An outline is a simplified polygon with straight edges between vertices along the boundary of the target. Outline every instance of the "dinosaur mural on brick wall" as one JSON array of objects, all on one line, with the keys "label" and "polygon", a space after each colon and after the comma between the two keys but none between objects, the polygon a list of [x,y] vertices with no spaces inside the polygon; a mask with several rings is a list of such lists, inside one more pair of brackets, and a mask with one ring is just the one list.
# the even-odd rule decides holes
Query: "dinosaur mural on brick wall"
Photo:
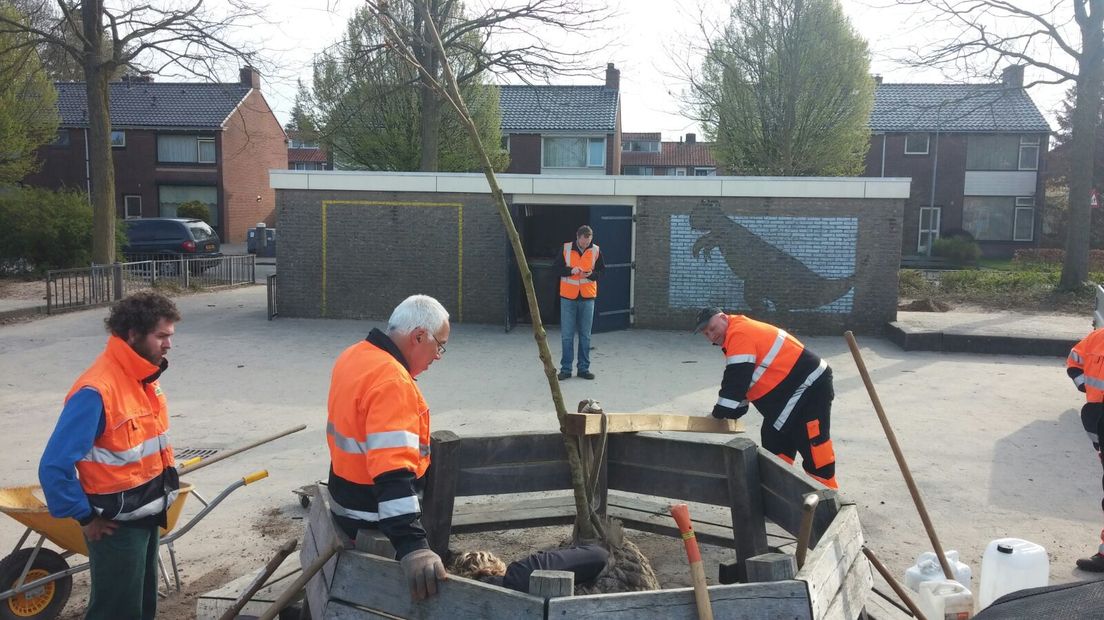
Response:
[{"label": "dinosaur mural on brick wall", "polygon": [[710,304],[762,314],[772,312],[805,312],[850,313],[854,296],[856,219],[844,217],[728,216],[715,202],[704,202],[687,215],[671,216],[671,271],[669,299],[671,307],[691,307]]}]

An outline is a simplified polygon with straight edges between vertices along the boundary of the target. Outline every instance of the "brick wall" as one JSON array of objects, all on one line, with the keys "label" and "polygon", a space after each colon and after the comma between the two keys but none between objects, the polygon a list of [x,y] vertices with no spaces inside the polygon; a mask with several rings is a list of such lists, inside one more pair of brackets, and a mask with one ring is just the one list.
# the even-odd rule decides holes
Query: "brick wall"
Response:
[{"label": "brick wall", "polygon": [[[501,323],[504,317],[506,240],[501,221],[488,195],[279,190],[277,214],[280,236],[277,249],[280,268],[279,299],[281,316],[386,319],[401,300],[413,293],[429,294],[442,302],[455,322]],[[321,221],[324,208],[326,221],[324,236]],[[323,235],[326,249],[323,260]]]},{"label": "brick wall", "polygon": [[710,201],[686,197],[641,197],[638,203],[635,294],[635,325],[650,328],[687,328],[700,307],[714,305],[775,323],[801,333],[838,334],[847,328],[875,334],[896,317],[897,269],[900,258],[902,200],[723,198]]},{"label": "brick wall", "polygon": [[[700,306],[714,304],[782,325],[799,333],[838,334],[846,329],[876,334],[895,318],[903,200],[789,199],[756,198],[640,197],[637,205],[635,299],[637,327],[686,329]],[[277,247],[280,270],[279,304],[281,316],[385,319],[397,303],[410,294],[423,293],[438,297],[457,321],[500,324],[504,317],[506,237],[489,195],[279,189],[277,196],[280,242]],[[326,232],[321,224],[325,201]]]},{"label": "brick wall", "polygon": [[260,91],[253,90],[226,122],[225,130],[220,137],[222,185],[225,227],[222,236],[224,241],[245,242],[248,229],[263,221],[269,226],[275,226],[275,191],[270,187],[268,173],[269,169],[286,169],[288,160],[284,133]]}]

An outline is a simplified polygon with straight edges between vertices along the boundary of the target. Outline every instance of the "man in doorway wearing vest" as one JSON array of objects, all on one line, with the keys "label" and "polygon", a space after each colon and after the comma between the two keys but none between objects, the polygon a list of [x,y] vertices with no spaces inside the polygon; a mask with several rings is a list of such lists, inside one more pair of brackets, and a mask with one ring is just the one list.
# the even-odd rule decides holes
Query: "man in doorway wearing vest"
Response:
[{"label": "man in doorway wearing vest", "polygon": [[834,450],[830,436],[830,413],[834,393],[831,370],[827,363],[791,335],[778,327],[740,315],[730,315],[715,307],[708,307],[699,312],[694,333],[701,332],[713,345],[722,347],[726,363],[717,402],[712,411],[713,418],[737,419],[748,411],[750,401],[764,417],[761,432],[761,446],[791,464],[800,452],[806,473],[828,487],[836,489]]},{"label": "man in doorway wearing vest", "polygon": [[436,299],[425,295],[412,295],[400,303],[391,313],[386,332],[373,328],[367,338],[347,348],[334,363],[328,401],[327,440],[331,462],[328,486],[335,523],[354,541],[358,530],[376,530],[387,536],[395,550],[413,599],[424,599],[437,593],[437,582],[448,578],[441,558],[429,547],[421,518],[419,491],[430,462],[430,410],[414,379],[445,354],[450,332],[449,313]]},{"label": "man in doorway wearing vest", "polygon": [[560,286],[562,355],[558,379],[563,380],[571,377],[575,338],[578,333],[578,376],[591,381],[595,376],[590,370],[590,339],[598,286],[597,282],[605,266],[598,246],[592,243],[593,231],[589,226],[583,225],[577,230],[575,243],[564,243],[561,253],[557,256],[556,263],[560,270]]},{"label": "man in doorway wearing vest", "polygon": [[159,527],[166,526],[166,511],[178,495],[179,483],[168,435],[169,418],[166,399],[158,380],[168,366],[166,356],[180,315],[174,303],[164,295],[141,291],[114,304],[105,322],[109,335],[105,350],[72,386],[39,465],[39,477],[51,516],[78,520],[87,543],[91,569],[91,592],[85,619],[115,620],[120,618],[154,620],[157,604]]}]

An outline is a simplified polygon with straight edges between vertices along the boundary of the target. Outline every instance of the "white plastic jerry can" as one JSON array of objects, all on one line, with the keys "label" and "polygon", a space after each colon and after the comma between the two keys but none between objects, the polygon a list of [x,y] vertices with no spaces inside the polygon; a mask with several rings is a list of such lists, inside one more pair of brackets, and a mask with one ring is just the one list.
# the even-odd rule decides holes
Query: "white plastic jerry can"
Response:
[{"label": "white plastic jerry can", "polygon": [[1003,538],[990,541],[983,555],[978,592],[978,610],[983,609],[1005,594],[1029,588],[1047,586],[1049,582],[1049,559],[1045,548],[1035,543],[1015,538]]},{"label": "white plastic jerry can", "polygon": [[[914,592],[919,592],[920,584],[929,581],[939,581],[947,579],[934,552],[923,552],[917,558],[915,565],[906,570],[905,577],[905,585]],[[958,551],[953,550],[945,551],[945,556],[952,570],[955,579],[968,590],[972,587],[972,571],[968,565],[959,561]]]},{"label": "white plastic jerry can", "polygon": [[973,614],[973,597],[970,590],[957,581],[944,579],[926,581],[919,584],[919,594],[917,604],[919,609],[928,620],[969,620]]}]

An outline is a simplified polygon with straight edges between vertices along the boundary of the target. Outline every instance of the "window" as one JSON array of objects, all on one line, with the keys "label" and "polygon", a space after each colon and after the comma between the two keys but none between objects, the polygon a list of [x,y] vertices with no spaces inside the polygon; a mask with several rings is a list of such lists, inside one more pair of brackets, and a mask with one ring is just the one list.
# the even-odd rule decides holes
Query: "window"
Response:
[{"label": "window", "polygon": [[970,134],[967,139],[966,170],[995,171],[1010,171],[1019,169],[1018,163],[1020,156],[1020,137],[1016,135]]},{"label": "window", "polygon": [[647,166],[625,166],[624,173],[626,175],[633,175],[650,176],[654,175],[654,171],[653,167]]},{"label": "window", "polygon": [[321,162],[292,162],[291,170],[323,170],[323,166]]},{"label": "window", "polygon": [[1034,197],[965,197],[963,205],[963,228],[972,234],[978,241],[1032,241],[1034,237]]},{"label": "window", "polygon": [[158,163],[196,163],[211,164],[216,163],[217,157],[214,138],[183,135],[157,135]]},{"label": "window", "polygon": [[605,138],[599,137],[542,137],[542,166],[549,168],[568,168],[605,167]]},{"label": "window", "polygon": [[686,169],[682,168],[677,168],[675,169],[674,170],[674,175],[677,176],[687,176]]},{"label": "window", "polygon": [[1035,216],[1034,201],[1034,197],[1018,197],[1015,201],[1015,212],[1013,230],[1013,241],[1032,241],[1034,237],[1034,222]]},{"label": "window", "polygon": [[660,152],[660,143],[656,141],[628,140],[622,142],[622,150],[625,152]]},{"label": "window", "polygon": [[510,152],[510,135],[503,135],[500,140],[500,148],[506,152]]},{"label": "window", "polygon": [[699,167],[694,169],[694,176],[716,176],[716,168],[707,168]]},{"label": "window", "polygon": [[194,186],[160,185],[159,190],[159,217],[177,217],[177,209],[181,204],[192,201],[204,202],[210,211],[212,222],[219,222],[218,205],[218,192],[215,186]]},{"label": "window", "polygon": [[111,147],[116,148],[124,148],[126,145],[126,140],[125,131],[119,130],[112,130],[110,138]]},{"label": "window", "polygon": [[1019,155],[1019,170],[1038,170],[1038,159],[1040,144],[1040,137],[1036,137],[1024,136],[1020,138]]},{"label": "window", "polygon": [[316,141],[308,140],[304,140],[300,138],[289,138],[289,148],[312,149],[319,149],[321,145]]},{"label": "window", "polygon": [[125,219],[134,219],[142,217],[141,195],[124,195],[124,213]]},{"label": "window", "polygon": [[215,163],[216,159],[215,142],[213,138],[197,138],[198,156],[198,163]]},{"label": "window", "polygon": [[905,154],[928,154],[929,150],[929,133],[910,133],[906,135],[905,144]]},{"label": "window", "polygon": [[70,134],[68,129],[59,129],[55,137],[54,141],[49,144],[52,146],[70,146]]}]

